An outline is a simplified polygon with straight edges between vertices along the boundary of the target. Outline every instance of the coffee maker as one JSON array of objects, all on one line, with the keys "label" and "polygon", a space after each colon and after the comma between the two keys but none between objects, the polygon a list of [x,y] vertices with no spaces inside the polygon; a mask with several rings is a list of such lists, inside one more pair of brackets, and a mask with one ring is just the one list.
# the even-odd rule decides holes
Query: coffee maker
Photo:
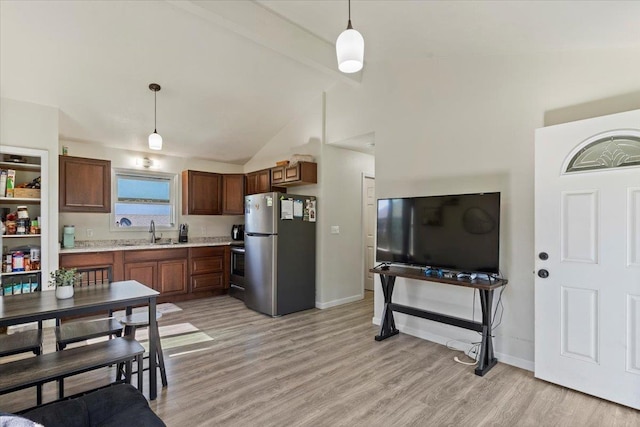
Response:
[{"label": "coffee maker", "polygon": [[186,224],[180,224],[179,227],[179,234],[178,241],[182,243],[184,243],[188,242],[188,224],[184,223]]},{"label": "coffee maker", "polygon": [[231,236],[232,240],[234,240],[239,241],[244,240],[244,224],[233,224],[231,232]]}]

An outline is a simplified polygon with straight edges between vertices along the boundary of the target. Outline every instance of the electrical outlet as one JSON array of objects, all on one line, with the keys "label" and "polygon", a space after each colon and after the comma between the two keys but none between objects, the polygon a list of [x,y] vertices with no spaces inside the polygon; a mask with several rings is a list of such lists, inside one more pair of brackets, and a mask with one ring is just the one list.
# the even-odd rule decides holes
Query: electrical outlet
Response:
[{"label": "electrical outlet", "polygon": [[340,231],[339,226],[331,226],[331,234],[340,234]]},{"label": "electrical outlet", "polygon": [[86,231],[86,236],[90,238],[91,237],[93,237],[94,233],[93,234],[93,229],[87,228]]}]

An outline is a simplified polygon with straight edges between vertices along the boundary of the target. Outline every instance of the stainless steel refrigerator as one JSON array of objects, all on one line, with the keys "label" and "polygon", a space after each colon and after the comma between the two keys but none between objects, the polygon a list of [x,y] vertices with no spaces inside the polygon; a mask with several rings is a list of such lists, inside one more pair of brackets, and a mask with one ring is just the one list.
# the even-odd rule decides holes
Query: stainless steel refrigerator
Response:
[{"label": "stainless steel refrigerator", "polygon": [[316,213],[316,197],[284,194],[275,192],[245,196],[245,303],[247,307],[270,316],[279,316],[315,307]]}]

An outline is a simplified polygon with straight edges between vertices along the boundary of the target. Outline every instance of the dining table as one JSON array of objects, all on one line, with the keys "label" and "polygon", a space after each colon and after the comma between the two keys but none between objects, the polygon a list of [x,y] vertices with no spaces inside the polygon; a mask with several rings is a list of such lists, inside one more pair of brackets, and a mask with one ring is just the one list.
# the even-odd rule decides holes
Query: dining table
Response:
[{"label": "dining table", "polygon": [[[73,297],[65,299],[58,299],[53,291],[45,291],[9,296],[0,297],[0,327],[4,327],[33,322],[38,322],[38,327],[42,327],[42,321],[50,319],[59,319],[67,317],[94,314],[111,310],[125,309],[126,314],[131,315],[134,306],[147,305],[149,318],[149,355],[156,355],[156,344],[158,337],[158,330],[156,316],[156,299],[160,293],[134,280],[126,280],[75,288]],[[149,400],[155,400],[157,396],[157,361],[155,357],[149,357]],[[137,374],[142,376],[142,371]]]}]

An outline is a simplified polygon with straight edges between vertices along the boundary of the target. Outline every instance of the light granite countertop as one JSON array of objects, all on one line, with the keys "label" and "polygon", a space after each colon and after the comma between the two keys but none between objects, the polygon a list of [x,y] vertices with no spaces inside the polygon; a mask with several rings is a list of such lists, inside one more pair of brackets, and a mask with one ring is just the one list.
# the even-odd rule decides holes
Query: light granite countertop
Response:
[{"label": "light granite countertop", "polygon": [[195,238],[191,239],[186,243],[179,243],[175,241],[167,239],[163,239],[156,244],[152,244],[145,240],[136,239],[122,240],[104,240],[82,241],[75,241],[75,248],[61,248],[59,254],[98,252],[126,250],[144,250],[167,249],[190,247],[223,246],[232,245],[243,245],[243,241],[235,241],[225,236],[222,237],[215,237]]}]

